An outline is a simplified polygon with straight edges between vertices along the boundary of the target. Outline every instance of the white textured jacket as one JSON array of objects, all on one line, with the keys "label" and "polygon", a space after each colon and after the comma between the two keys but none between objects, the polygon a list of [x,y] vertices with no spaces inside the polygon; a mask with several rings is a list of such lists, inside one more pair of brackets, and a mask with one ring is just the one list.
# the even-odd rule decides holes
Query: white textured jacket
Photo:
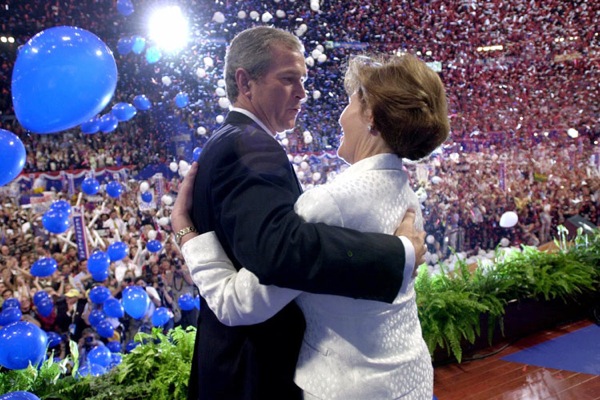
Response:
[{"label": "white textured jacket", "polygon": [[[411,269],[406,267],[404,283],[393,304],[329,295],[314,294],[273,286],[261,285],[253,274],[245,269],[235,270],[213,233],[207,233],[184,243],[182,251],[195,282],[211,309],[222,322],[228,325],[249,325],[266,320],[292,300],[296,300],[306,317],[306,329],[296,371],[295,382],[310,396],[323,399],[431,399],[433,395],[433,372],[430,356],[422,335],[418,317]],[[360,161],[351,166],[332,182],[309,190],[300,197],[295,206],[296,212],[309,222],[319,222],[363,231],[393,234],[409,207],[417,211],[417,223],[422,229],[422,218],[417,197],[410,187],[400,158],[392,154],[380,154]]]}]

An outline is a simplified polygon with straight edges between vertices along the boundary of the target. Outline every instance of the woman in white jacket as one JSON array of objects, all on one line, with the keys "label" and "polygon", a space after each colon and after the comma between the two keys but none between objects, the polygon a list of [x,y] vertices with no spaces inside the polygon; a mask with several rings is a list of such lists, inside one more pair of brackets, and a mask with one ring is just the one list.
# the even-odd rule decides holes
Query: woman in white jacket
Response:
[{"label": "woman in white jacket", "polygon": [[[308,293],[274,286],[261,285],[255,275],[245,269],[236,271],[212,232],[199,236],[193,233],[183,237],[182,252],[201,294],[217,317],[226,325],[247,325],[261,322],[269,318],[290,301],[296,301],[305,315],[306,329],[296,369],[295,382],[304,392],[304,399],[431,399],[433,394],[433,372],[430,355],[423,339],[417,313],[414,287],[414,271],[407,270],[401,291],[392,304],[337,296]],[[428,155],[448,137],[449,129],[445,92],[440,78],[420,60],[410,55],[373,58],[358,55],[351,60],[345,78],[345,86],[350,99],[340,118],[343,134],[337,154],[352,165],[333,181],[305,192],[296,203],[295,210],[305,221],[318,222],[366,231],[392,234],[409,209],[416,210],[416,223],[422,230],[422,218],[417,198],[409,184],[402,159],[420,159]],[[179,226],[190,226],[191,191],[196,165],[184,181],[172,215],[172,224]]]}]

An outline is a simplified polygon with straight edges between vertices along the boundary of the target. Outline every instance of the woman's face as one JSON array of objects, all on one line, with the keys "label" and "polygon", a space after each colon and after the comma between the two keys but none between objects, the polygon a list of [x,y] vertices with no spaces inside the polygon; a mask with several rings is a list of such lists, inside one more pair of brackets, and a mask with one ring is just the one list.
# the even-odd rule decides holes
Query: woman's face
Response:
[{"label": "woman's face", "polygon": [[356,151],[358,145],[365,135],[369,135],[368,128],[369,122],[362,109],[360,99],[358,93],[354,93],[349,99],[349,103],[345,108],[340,116],[339,123],[342,129],[343,134],[340,140],[340,145],[337,152],[339,157],[343,159],[350,164],[355,162]]}]

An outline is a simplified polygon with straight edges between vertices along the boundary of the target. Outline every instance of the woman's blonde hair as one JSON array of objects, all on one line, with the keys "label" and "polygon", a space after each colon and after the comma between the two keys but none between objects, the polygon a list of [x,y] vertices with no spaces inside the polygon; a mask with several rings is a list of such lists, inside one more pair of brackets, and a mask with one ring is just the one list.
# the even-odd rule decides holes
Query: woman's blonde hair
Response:
[{"label": "woman's blonde hair", "polygon": [[371,112],[373,119],[373,126],[398,156],[412,160],[418,160],[428,155],[445,141],[449,135],[449,122],[447,112],[447,101],[444,87],[439,76],[422,61],[410,54],[402,55],[383,55],[372,57],[361,55],[353,57],[350,61],[345,77],[345,88],[349,96],[358,92],[364,112]]}]

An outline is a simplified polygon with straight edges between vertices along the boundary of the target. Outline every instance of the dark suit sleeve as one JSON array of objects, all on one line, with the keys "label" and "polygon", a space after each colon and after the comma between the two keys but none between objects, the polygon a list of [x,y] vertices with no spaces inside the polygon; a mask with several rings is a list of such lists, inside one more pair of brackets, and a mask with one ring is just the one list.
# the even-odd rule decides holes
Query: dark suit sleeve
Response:
[{"label": "dark suit sleeve", "polygon": [[397,237],[375,233],[364,233],[342,228],[304,222],[294,211],[294,204],[300,193],[293,170],[285,153],[277,142],[263,132],[245,132],[237,138],[232,152],[215,160],[220,164],[214,166],[210,194],[223,238],[232,249],[234,257],[245,267],[257,275],[262,284],[271,284],[311,292],[390,302],[395,298],[402,284],[405,257],[402,243]]}]

